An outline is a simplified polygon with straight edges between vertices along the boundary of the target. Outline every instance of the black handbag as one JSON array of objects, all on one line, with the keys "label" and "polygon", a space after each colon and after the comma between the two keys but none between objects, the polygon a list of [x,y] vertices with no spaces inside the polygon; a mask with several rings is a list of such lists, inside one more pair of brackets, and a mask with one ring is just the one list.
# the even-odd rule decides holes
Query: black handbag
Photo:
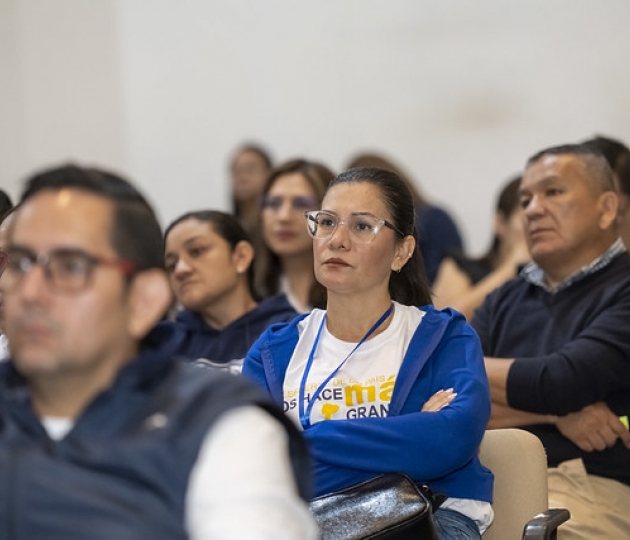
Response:
[{"label": "black handbag", "polygon": [[437,534],[432,517],[432,510],[439,505],[439,497],[434,498],[428,487],[418,487],[409,476],[398,473],[387,473],[339,491],[315,498],[310,502],[310,509],[319,527],[322,540],[365,540],[369,539],[388,540],[437,540]]}]

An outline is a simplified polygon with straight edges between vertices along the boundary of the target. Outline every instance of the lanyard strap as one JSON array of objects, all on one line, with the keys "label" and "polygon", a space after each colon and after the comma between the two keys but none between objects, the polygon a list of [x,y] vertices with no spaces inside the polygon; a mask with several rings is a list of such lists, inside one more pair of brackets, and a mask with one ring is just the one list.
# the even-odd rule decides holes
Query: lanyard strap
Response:
[{"label": "lanyard strap", "polygon": [[299,416],[301,424],[304,430],[310,426],[310,416],[314,405],[321,392],[329,382],[358,348],[375,332],[388,317],[391,313],[393,309],[393,303],[388,308],[345,358],[318,387],[311,396],[305,412],[304,409],[304,394],[307,381],[312,365],[314,357],[327,316],[325,313],[320,325],[312,348],[309,355],[302,378],[299,389]]}]

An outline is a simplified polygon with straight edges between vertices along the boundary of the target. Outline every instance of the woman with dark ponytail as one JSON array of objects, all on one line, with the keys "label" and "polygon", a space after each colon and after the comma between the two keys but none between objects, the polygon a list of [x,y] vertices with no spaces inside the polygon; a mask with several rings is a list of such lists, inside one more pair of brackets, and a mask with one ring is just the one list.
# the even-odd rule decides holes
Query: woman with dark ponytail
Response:
[{"label": "woman with dark ponytail", "polygon": [[479,340],[462,315],[451,310],[438,311],[432,307],[415,235],[413,202],[407,186],[395,173],[380,169],[364,168],[347,170],[331,182],[320,209],[304,213],[313,243],[315,277],[327,290],[326,310],[317,309],[286,324],[269,328],[254,345],[245,359],[243,373],[259,384],[302,429],[311,451],[316,496],[330,493],[387,472],[400,472],[448,496],[433,516],[440,539],[453,538],[477,539],[494,518],[491,503],[493,474],[482,466],[476,454],[490,414],[490,396]]}]

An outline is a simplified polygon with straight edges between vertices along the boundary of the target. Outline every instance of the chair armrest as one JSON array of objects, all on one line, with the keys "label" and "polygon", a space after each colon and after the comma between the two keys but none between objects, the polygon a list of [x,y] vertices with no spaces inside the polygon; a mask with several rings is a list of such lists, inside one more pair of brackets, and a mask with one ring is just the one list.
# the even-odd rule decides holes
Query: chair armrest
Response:
[{"label": "chair armrest", "polygon": [[555,540],[557,537],[557,528],[571,517],[567,509],[559,508],[561,509],[550,509],[537,515],[526,524],[523,533],[523,540]]}]

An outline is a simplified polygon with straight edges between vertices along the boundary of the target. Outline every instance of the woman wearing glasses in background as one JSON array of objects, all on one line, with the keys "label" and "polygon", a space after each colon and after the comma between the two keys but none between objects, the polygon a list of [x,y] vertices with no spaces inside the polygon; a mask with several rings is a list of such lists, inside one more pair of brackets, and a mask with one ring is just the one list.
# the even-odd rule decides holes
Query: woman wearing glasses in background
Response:
[{"label": "woman wearing glasses in background", "polygon": [[305,212],[309,232],[313,238],[315,278],[327,289],[326,310],[317,309],[286,324],[269,328],[248,352],[242,373],[258,383],[302,427],[314,461],[315,496],[333,492],[386,472],[402,472],[448,497],[433,516],[441,538],[478,538],[492,520],[492,473],[481,465],[476,454],[490,414],[490,396],[478,337],[460,314],[451,310],[439,311],[430,306],[430,296],[416,244],[412,198],[404,182],[393,172],[369,168],[345,171],[332,182],[322,202],[322,210]]},{"label": "woman wearing glasses in background", "polygon": [[325,293],[322,287],[316,283],[313,273],[313,261],[312,240],[304,226],[304,212],[318,209],[325,191],[334,175],[327,167],[322,164],[299,159],[286,162],[272,170],[263,190],[261,220],[263,245],[256,247],[255,289],[263,299],[279,292],[285,293],[289,301],[298,312],[306,312],[312,307],[323,307],[325,303]]}]

